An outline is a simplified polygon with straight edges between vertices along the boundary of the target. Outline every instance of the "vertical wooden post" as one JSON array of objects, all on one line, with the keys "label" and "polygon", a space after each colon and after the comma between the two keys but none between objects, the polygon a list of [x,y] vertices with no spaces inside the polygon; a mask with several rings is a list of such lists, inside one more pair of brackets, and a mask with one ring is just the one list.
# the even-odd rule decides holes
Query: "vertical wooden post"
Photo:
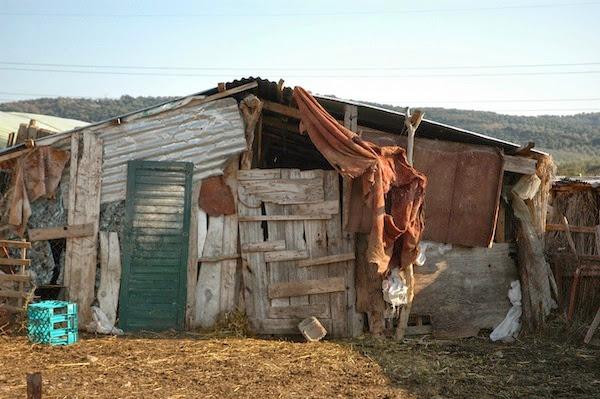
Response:
[{"label": "vertical wooden post", "polygon": [[[355,283],[356,279],[356,260],[346,262],[346,284],[348,288],[347,294],[348,328],[348,332],[349,336],[354,337],[360,336],[363,331],[363,314],[356,311],[356,306],[357,296]],[[342,204],[342,229],[343,249],[346,253],[350,252],[354,253],[356,251],[355,242],[355,234],[347,231],[352,182],[349,177],[343,177]],[[358,106],[345,104],[344,126],[357,134],[358,128]]]},{"label": "vertical wooden post", "polygon": [[[67,224],[71,225],[75,223],[75,213],[76,193],[77,177],[79,154],[79,132],[73,132],[71,135],[69,170],[70,172],[68,197],[67,202]],[[64,284],[67,292],[63,294],[67,299],[69,296],[71,281],[71,271],[65,260],[64,273]],[[72,240],[66,239],[66,248],[65,252],[67,258],[73,252],[73,244]]]},{"label": "vertical wooden post", "polygon": [[[408,287],[407,302],[401,309],[397,328],[395,334],[395,339],[400,340],[404,339],[412,306],[414,295],[414,271],[413,264],[409,264],[404,270],[400,272],[400,276],[403,277],[405,283]],[[411,116],[409,108],[407,106],[404,121],[408,133],[407,150],[407,160],[409,165],[413,166],[414,139],[416,130],[421,122],[424,115],[424,113],[418,110]]]},{"label": "vertical wooden post", "polygon": [[588,344],[590,343],[595,332],[600,324],[600,307],[599,307],[597,312],[584,339],[584,344]]},{"label": "vertical wooden post", "polygon": [[[97,263],[97,251],[100,205],[102,164],[103,160],[103,144],[101,139],[91,132],[83,132],[83,143],[78,160],[71,159],[71,169],[77,164],[77,173],[70,176],[73,185],[69,187],[69,206],[67,219],[69,224],[79,224],[94,223],[94,232],[92,236],[67,238],[64,275],[65,283],[68,287],[68,301],[78,303],[79,327],[84,328],[92,319],[91,306],[94,300],[94,292]],[[77,141],[71,151],[78,147]]]},{"label": "vertical wooden post", "polygon": [[499,203],[495,237],[497,243],[505,243],[506,241],[505,234],[506,236],[505,230],[506,222],[505,224],[506,219],[505,212],[505,206],[502,198]]},{"label": "vertical wooden post", "polygon": [[264,163],[263,158],[263,139],[262,135],[263,129],[263,119],[262,112],[259,117],[258,124],[256,130],[257,130],[256,134],[258,143],[257,142],[257,147],[256,164],[255,162],[256,167],[262,167]]},{"label": "vertical wooden post", "polygon": [[39,371],[35,373],[28,373],[26,377],[27,387],[27,399],[42,399],[42,375]]},{"label": "vertical wooden post", "polygon": [[[22,249],[21,247],[21,259],[23,260],[27,259],[27,249],[23,247]],[[22,309],[24,302],[24,298],[19,296],[18,301],[18,307]],[[20,281],[19,284],[19,291],[22,292],[24,291],[24,282]],[[20,273],[21,275],[25,275],[25,265],[21,265],[20,268]],[[21,241],[25,242],[27,240],[23,239]]]}]

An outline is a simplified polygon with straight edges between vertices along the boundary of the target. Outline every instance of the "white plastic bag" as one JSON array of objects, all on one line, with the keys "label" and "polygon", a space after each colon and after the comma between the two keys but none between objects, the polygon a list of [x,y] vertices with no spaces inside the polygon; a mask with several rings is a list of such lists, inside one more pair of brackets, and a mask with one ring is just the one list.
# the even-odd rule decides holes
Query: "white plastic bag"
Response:
[{"label": "white plastic bag", "polygon": [[506,342],[512,342],[515,335],[521,329],[520,318],[522,313],[521,302],[521,293],[520,282],[518,280],[511,282],[511,288],[509,289],[508,296],[513,306],[508,312],[504,320],[494,329],[490,335],[490,339],[495,342],[495,341],[502,340]]},{"label": "white plastic bag", "polygon": [[383,280],[382,285],[383,297],[385,301],[391,304],[394,311],[396,310],[396,308],[408,302],[407,295],[408,291],[408,287],[404,285],[404,283],[398,273],[399,269],[397,268],[392,269],[390,274],[387,278]]},{"label": "white plastic bag", "polygon": [[423,266],[426,261],[426,252],[428,248],[437,249],[440,255],[442,255],[446,252],[452,249],[452,244],[434,242],[432,241],[421,241],[418,245],[419,250],[419,254],[414,263],[418,266]]},{"label": "white plastic bag", "polygon": [[95,332],[105,334],[122,335],[123,331],[120,329],[113,326],[110,322],[105,314],[100,308],[95,306],[91,306],[92,312],[93,321],[88,324],[87,329],[88,332]]}]

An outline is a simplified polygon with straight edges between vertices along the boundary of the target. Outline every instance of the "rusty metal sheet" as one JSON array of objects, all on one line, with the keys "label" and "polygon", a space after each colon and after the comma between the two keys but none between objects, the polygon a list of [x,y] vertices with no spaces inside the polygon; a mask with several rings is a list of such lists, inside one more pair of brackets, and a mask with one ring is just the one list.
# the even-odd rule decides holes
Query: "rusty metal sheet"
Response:
[{"label": "rusty metal sheet", "polygon": [[202,183],[199,196],[199,206],[210,216],[227,215],[234,214],[236,210],[234,198],[231,189],[225,182],[223,175],[208,178],[203,180]]},{"label": "rusty metal sheet", "polygon": [[[415,168],[426,175],[428,179],[427,194],[425,200],[425,228],[422,239],[474,247],[487,247],[492,242],[495,229],[503,175],[503,158],[496,148],[467,144],[415,138],[414,163]],[[363,132],[362,137],[379,145],[406,145],[406,137],[378,132]]]}]

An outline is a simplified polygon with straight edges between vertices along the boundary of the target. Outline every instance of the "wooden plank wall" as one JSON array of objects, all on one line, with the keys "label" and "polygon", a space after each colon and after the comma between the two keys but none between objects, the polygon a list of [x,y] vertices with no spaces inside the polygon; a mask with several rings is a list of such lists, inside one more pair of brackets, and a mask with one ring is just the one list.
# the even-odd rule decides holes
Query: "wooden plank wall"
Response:
[{"label": "wooden plank wall", "polygon": [[436,248],[428,248],[426,252],[427,259],[424,265],[415,269],[415,296],[413,306],[413,314],[431,316],[434,337],[448,339],[476,336],[481,328],[495,328],[504,318],[507,312],[512,306],[507,296],[511,281],[519,279],[515,262],[512,245],[507,243],[497,243],[491,248],[471,248],[456,246],[442,255]]},{"label": "wooden plank wall", "polygon": [[[240,236],[243,263],[244,293],[247,313],[256,331],[263,334],[298,334],[297,324],[305,317],[317,316],[333,337],[350,336],[347,301],[348,295],[347,262],[353,262],[354,253],[345,253],[346,247],[342,237],[339,186],[339,176],[336,171],[284,169],[241,171],[239,172],[238,201]],[[300,180],[310,182],[314,189],[291,190],[283,195],[276,189],[281,185]],[[268,186],[254,182],[261,179],[279,183],[273,185],[277,195],[266,190],[259,192],[253,188]]]}]

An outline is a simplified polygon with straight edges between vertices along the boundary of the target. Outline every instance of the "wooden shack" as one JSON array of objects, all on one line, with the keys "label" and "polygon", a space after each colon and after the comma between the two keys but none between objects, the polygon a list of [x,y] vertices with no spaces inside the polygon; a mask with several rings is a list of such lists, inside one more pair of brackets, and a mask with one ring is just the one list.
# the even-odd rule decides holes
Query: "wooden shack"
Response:
[{"label": "wooden shack", "polygon": [[[338,174],[299,127],[301,116],[292,99],[292,90],[270,81],[250,78],[225,84],[207,91],[74,130],[36,140],[33,149],[18,145],[0,153],[0,161],[9,168],[12,177],[3,189],[2,238],[15,238],[19,228],[30,241],[35,285],[62,287],[64,298],[79,303],[81,326],[92,322],[92,305],[96,305],[124,331],[209,328],[220,315],[237,308],[244,309],[257,334],[298,334],[297,324],[307,316],[317,316],[333,337],[357,336],[368,329],[377,334],[385,333],[384,317],[386,306],[381,296],[381,279],[365,259],[366,234],[350,227],[364,212],[353,207],[353,184]],[[545,264],[531,264],[528,257],[537,254],[544,230],[551,161],[547,155],[533,149],[424,119],[417,130],[414,146],[414,167],[428,177],[425,201],[425,264],[415,269],[415,296],[408,333],[431,333],[439,337],[475,336],[481,328],[495,328],[511,305],[506,295],[511,281],[521,279],[530,326],[547,314],[552,276],[545,273]],[[338,121],[364,139],[380,146],[392,145],[407,146],[402,113],[335,98],[317,97],[318,102]],[[25,194],[29,192],[27,164],[23,159],[46,146],[69,154],[70,159],[61,170],[56,189],[28,204],[31,216],[21,226],[9,223],[8,212],[15,209],[15,176],[24,173]],[[515,197],[524,204],[527,214],[515,212]],[[518,189],[531,180],[539,179],[525,194]]]}]

